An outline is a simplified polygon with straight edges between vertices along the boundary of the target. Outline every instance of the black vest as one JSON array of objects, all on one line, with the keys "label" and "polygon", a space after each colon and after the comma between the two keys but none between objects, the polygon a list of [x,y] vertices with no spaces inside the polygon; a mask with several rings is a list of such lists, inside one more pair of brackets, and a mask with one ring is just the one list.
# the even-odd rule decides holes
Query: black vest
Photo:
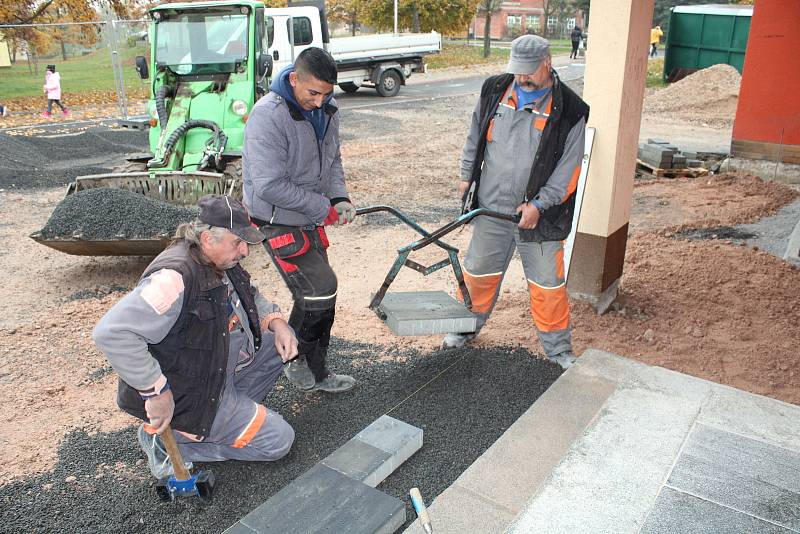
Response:
[{"label": "black vest", "polygon": [[[525,199],[519,199],[520,203],[534,198],[540,189],[547,181],[557,165],[563,153],[568,134],[581,118],[588,120],[589,108],[570,88],[560,82],[557,74],[553,70],[552,106],[531,170]],[[504,74],[487,78],[482,87],[480,97],[480,126],[481,136],[476,149],[476,154],[470,182],[475,182],[475,189],[470,206],[463,206],[465,211],[478,208],[478,192],[489,124],[497,109],[501,98],[514,78],[514,74]],[[551,207],[544,212],[535,228],[528,230],[520,229],[520,236],[523,241],[530,242],[557,241],[566,239],[571,230],[576,195],[573,193],[565,202]]]},{"label": "black vest", "polygon": [[[229,348],[227,289],[219,275],[210,267],[200,262],[198,252],[185,241],[180,240],[160,254],[145,270],[142,279],[161,269],[171,269],[181,273],[185,287],[181,313],[170,331],[159,344],[148,344],[148,350],[158,362],[172,389],[175,405],[172,428],[201,436],[209,434],[224,389]],[[250,283],[250,276],[239,264],[226,271],[246,311],[257,350],[261,342],[261,333],[255,300],[255,290]],[[121,409],[143,420],[147,420],[143,401],[136,390],[120,379],[118,386],[118,403]]]}]

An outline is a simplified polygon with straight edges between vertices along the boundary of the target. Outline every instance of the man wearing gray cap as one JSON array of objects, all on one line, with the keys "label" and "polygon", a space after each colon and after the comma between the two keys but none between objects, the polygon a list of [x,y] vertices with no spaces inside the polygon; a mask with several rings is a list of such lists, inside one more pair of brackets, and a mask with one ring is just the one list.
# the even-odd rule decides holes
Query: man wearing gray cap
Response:
[{"label": "man wearing gray cap", "polygon": [[238,263],[249,254],[248,245],[262,242],[265,236],[251,224],[245,206],[230,196],[208,195],[200,199],[198,219],[178,227],[175,241],[148,266],[136,287],[105,314],[93,332],[94,340],[119,375],[118,404],[124,411],[144,421],[138,430],[138,438],[154,477],[165,478],[174,472],[159,435],[171,425],[185,461],[219,461],[223,460],[272,461],[286,456],[294,440],[294,431],[284,419],[261,403],[280,375],[284,363],[298,356],[298,342],[277,305],[268,301],[250,282],[250,276]]},{"label": "man wearing gray cap", "polygon": [[504,213],[519,213],[521,218],[519,224],[487,217],[477,217],[473,223],[473,235],[464,263],[464,276],[478,320],[476,332],[449,333],[443,340],[443,348],[461,347],[473,339],[486,322],[496,302],[503,277],[516,249],[520,255],[530,294],[530,310],[546,355],[566,369],[576,360],[572,352],[568,296],[564,277],[563,242],[570,233],[575,201],[575,192],[584,149],[584,137],[589,108],[576,94],[560,81],[552,66],[548,40],[534,35],[525,35],[513,40],[506,74],[490,77],[483,84],[462,155],[459,189],[465,211],[481,207]]}]

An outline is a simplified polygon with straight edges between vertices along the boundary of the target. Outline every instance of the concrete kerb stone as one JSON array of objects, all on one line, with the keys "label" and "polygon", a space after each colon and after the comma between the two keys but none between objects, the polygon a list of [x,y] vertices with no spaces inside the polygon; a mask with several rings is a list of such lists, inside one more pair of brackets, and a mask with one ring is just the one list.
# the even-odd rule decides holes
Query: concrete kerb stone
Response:
[{"label": "concrete kerb stone", "polygon": [[359,440],[391,455],[387,462],[390,466],[389,474],[396,469],[422,447],[424,431],[421,429],[387,415],[383,415],[355,436]]},{"label": "concrete kerb stone", "polygon": [[789,240],[786,251],[783,257],[785,260],[794,262],[800,265],[800,221],[798,221],[791,234]]}]

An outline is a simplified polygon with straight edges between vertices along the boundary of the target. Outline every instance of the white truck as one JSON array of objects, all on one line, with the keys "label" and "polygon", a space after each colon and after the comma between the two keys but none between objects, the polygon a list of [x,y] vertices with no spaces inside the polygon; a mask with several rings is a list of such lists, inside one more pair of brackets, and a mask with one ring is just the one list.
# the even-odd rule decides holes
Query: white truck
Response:
[{"label": "white truck", "polygon": [[334,57],[338,68],[338,85],[344,91],[350,93],[357,91],[361,87],[374,87],[381,96],[392,97],[398,94],[401,86],[412,73],[425,72],[424,55],[441,52],[441,35],[437,33],[379,34],[329,39],[323,2],[293,2],[288,8],[266,8],[265,13],[267,48],[273,59],[273,73],[277,74],[282,68],[291,63],[302,50],[311,47],[325,48]]}]

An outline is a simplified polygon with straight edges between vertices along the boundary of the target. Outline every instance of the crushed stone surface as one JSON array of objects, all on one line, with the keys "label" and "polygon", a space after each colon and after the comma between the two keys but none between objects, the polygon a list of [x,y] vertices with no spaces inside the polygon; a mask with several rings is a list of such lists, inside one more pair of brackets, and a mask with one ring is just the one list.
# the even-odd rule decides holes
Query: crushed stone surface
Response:
[{"label": "crushed stone surface", "polygon": [[180,207],[130,191],[108,188],[94,188],[80,191],[67,196],[54,210],[41,232],[44,238],[71,237],[77,233],[84,239],[148,238],[163,236],[171,237],[179,224],[195,219],[199,210],[194,207]]},{"label": "crushed stone surface", "polygon": [[698,71],[666,87],[655,91],[646,96],[643,109],[644,114],[678,115],[683,120],[699,125],[724,127],[732,124],[735,116],[741,80],[741,76],[734,67],[724,64],[718,64]]}]

